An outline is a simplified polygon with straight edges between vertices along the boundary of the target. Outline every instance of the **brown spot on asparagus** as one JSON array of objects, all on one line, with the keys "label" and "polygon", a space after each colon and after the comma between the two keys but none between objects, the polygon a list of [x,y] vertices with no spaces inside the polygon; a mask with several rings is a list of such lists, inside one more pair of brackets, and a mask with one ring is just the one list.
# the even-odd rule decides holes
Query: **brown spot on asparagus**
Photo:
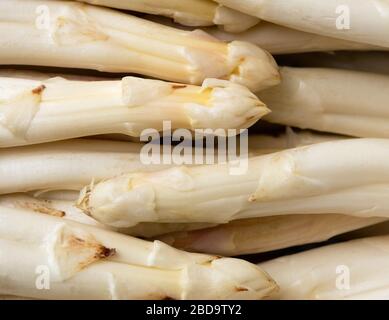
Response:
[{"label": "brown spot on asparagus", "polygon": [[250,291],[246,288],[241,287],[237,287],[235,288],[237,292],[245,292]]},{"label": "brown spot on asparagus", "polygon": [[187,85],[181,84],[173,84],[172,87],[174,89],[182,89],[187,87]]},{"label": "brown spot on asparagus", "polygon": [[49,215],[62,218],[67,214],[63,211],[52,208],[49,206],[49,202],[45,201],[46,202],[41,201],[43,202],[24,202],[19,205],[23,208],[31,210],[35,212]]},{"label": "brown spot on asparagus", "polygon": [[177,300],[171,297],[167,296],[162,299],[160,300]]},{"label": "brown spot on asparagus", "polygon": [[95,252],[93,256],[79,263],[79,268],[82,269],[94,262],[103,259],[111,257],[116,254],[116,249],[106,247],[100,244],[93,239],[86,240],[75,236],[72,236],[66,240],[65,246],[72,250],[81,252],[84,250],[92,249]]},{"label": "brown spot on asparagus", "polygon": [[46,88],[46,86],[44,85],[40,85],[40,86],[32,90],[32,93],[35,94],[41,94]]},{"label": "brown spot on asparagus", "polygon": [[114,256],[116,253],[116,249],[112,248],[101,247],[101,251],[98,253],[98,257],[96,258],[108,258]]}]

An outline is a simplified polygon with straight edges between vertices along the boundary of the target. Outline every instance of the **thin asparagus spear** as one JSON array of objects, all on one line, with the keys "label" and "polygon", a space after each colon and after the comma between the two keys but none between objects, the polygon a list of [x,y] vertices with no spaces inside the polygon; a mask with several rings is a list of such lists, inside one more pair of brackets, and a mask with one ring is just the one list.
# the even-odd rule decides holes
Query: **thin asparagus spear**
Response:
[{"label": "thin asparagus spear", "polygon": [[[0,5],[0,64],[55,66],[62,67],[92,69],[101,71],[135,73],[176,82],[200,85],[207,78],[220,78],[242,84],[256,91],[279,83],[279,75],[276,64],[270,54],[251,44],[238,41],[226,44],[200,31],[189,32],[168,27],[108,9],[69,1],[27,0],[1,0]],[[35,12],[45,7],[40,16]]]},{"label": "thin asparagus spear", "polygon": [[177,128],[198,129],[240,129],[250,126],[270,111],[247,88],[224,80],[209,79],[205,80],[202,87],[178,84],[132,77],[126,77],[119,81],[70,81],[60,78],[56,78],[45,81],[11,78],[0,78],[0,85],[2,90],[0,106],[0,147],[6,147],[33,144],[101,134],[118,133],[139,137],[143,131],[152,128],[162,132],[164,120],[169,119],[173,130]]},{"label": "thin asparagus spear", "polygon": [[350,139],[316,144],[249,159],[246,173],[239,175],[232,175],[227,164],[191,167],[178,167],[158,172],[123,175],[86,188],[80,195],[79,206],[86,212],[102,223],[117,227],[130,227],[141,222],[224,223],[234,220],[267,216],[295,214],[320,214],[324,213],[345,214],[362,217],[388,217],[389,201],[387,195],[389,188],[388,164],[389,152],[389,140],[381,139]]},{"label": "thin asparagus spear", "polygon": [[273,111],[266,119],[267,121],[294,126],[302,128],[307,128],[359,137],[366,137],[389,138],[389,115],[387,107],[389,80],[388,75],[383,75],[344,70],[308,68],[282,68],[283,83],[273,90],[267,90],[259,95]]},{"label": "thin asparagus spear", "polygon": [[[0,294],[22,296],[45,299],[162,299],[166,298],[179,299],[225,299],[230,298],[259,299],[269,295],[277,288],[274,282],[256,266],[242,260],[215,257],[207,255],[191,254],[176,250],[159,242],[148,242],[50,216],[32,212],[0,207],[0,216],[2,223],[0,227],[0,251],[3,258],[0,267]],[[37,287],[37,267],[44,267],[49,278],[50,290],[44,290]]]},{"label": "thin asparagus spear", "polygon": [[228,32],[241,32],[250,28],[258,23],[259,19],[224,6],[219,5],[211,0],[157,0],[159,1],[151,0],[79,0],[77,1],[86,2],[92,4],[127,10],[131,10],[150,14],[166,16],[183,25],[195,27],[217,25],[221,27]]},{"label": "thin asparagus spear", "polygon": [[205,252],[227,256],[234,256],[267,252],[275,250],[287,248],[300,245],[325,241],[337,235],[370,226],[387,220],[380,218],[359,218],[343,215],[327,214],[329,215],[301,215],[279,216],[239,220],[231,222],[227,224],[205,229],[192,231],[186,231],[163,235],[158,239],[172,246],[186,251],[199,252]]},{"label": "thin asparagus spear", "polygon": [[261,22],[260,24],[244,32],[238,34],[234,34],[221,30],[217,27],[207,28],[206,32],[219,39],[225,41],[245,41],[253,43],[268,51],[272,54],[285,54],[311,52],[346,50],[359,50],[363,51],[372,50],[386,50],[384,48],[367,44],[338,39],[322,36],[316,34],[305,32],[266,22]]},{"label": "thin asparagus spear", "polygon": [[389,286],[387,272],[389,265],[387,250],[389,243],[389,236],[381,236],[383,237],[367,238],[328,246],[258,264],[273,276],[281,288],[278,298],[283,299],[317,299],[321,300],[332,299],[351,299],[355,300],[368,299],[389,299]]},{"label": "thin asparagus spear", "polygon": [[296,29],[321,35],[336,38],[380,46],[389,47],[389,41],[387,35],[389,8],[386,0],[287,0],[215,0],[219,3],[270,22]]}]

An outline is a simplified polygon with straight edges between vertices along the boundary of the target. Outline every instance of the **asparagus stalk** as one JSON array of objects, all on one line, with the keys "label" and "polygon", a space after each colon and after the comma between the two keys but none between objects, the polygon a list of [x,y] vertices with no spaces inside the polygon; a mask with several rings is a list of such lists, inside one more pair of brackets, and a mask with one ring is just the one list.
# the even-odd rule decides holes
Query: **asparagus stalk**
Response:
[{"label": "asparagus stalk", "polygon": [[98,182],[119,175],[131,172],[154,170],[165,168],[169,165],[146,165],[141,162],[139,154],[143,145],[121,142],[86,139],[74,140],[0,150],[0,194],[41,190],[70,190],[79,191],[86,185],[94,181]]},{"label": "asparagus stalk", "polygon": [[[39,65],[91,69],[102,71],[136,73],[181,83],[201,84],[206,78],[220,78],[242,84],[256,91],[279,83],[279,76],[276,64],[270,54],[251,44],[237,41],[229,44],[220,41],[200,31],[191,32],[174,29],[112,10],[74,2],[39,0],[1,0],[0,5],[0,48],[0,64]],[[43,8],[41,15],[35,14]]]},{"label": "asparagus stalk", "polygon": [[[3,222],[0,227],[0,251],[4,259],[0,266],[0,294],[45,299],[162,299],[166,298],[179,299],[222,299],[231,298],[258,299],[268,296],[277,288],[274,282],[256,266],[242,260],[215,257],[207,255],[191,254],[176,250],[159,242],[148,242],[50,216],[32,212],[0,207],[0,217]],[[50,277],[50,290],[41,290],[36,286],[37,266],[45,266]]]},{"label": "asparagus stalk", "polygon": [[333,69],[300,68],[282,68],[283,83],[273,90],[267,90],[260,95],[273,111],[265,120],[269,121],[304,128],[308,128],[360,137],[366,137],[389,138],[389,125],[387,107],[387,103],[389,96],[386,89],[389,85],[389,77],[385,75]]},{"label": "asparagus stalk", "polygon": [[241,32],[250,28],[259,22],[258,18],[251,16],[218,4],[210,0],[160,0],[156,1],[152,0],[77,0],[96,5],[100,5],[119,9],[130,10],[151,14],[165,16],[173,19],[174,21],[183,25],[196,27],[205,26],[217,25],[228,32]]},{"label": "asparagus stalk", "polygon": [[39,197],[35,197],[27,194],[12,194],[0,196],[0,206],[7,207],[15,209],[30,210],[38,213],[45,214],[85,224],[104,229],[110,230],[129,235],[145,238],[154,238],[161,235],[181,231],[189,231],[208,228],[215,225],[209,224],[189,224],[191,223],[183,224],[174,223],[170,224],[148,223],[143,223],[133,227],[124,229],[109,227],[105,226],[86,214],[75,205],[75,201],[69,200],[60,200],[56,194],[57,198],[48,199],[45,195]]},{"label": "asparagus stalk", "polygon": [[223,41],[245,41],[253,43],[268,51],[272,54],[285,54],[311,52],[346,50],[362,51],[371,50],[384,50],[384,48],[367,44],[338,39],[301,31],[270,23],[262,22],[260,24],[244,32],[238,34],[234,34],[221,30],[217,27],[207,28],[206,32]]},{"label": "asparagus stalk", "polygon": [[[60,190],[60,199],[56,193],[52,199],[67,200],[76,200],[78,196],[63,199],[64,190],[74,191],[78,192],[93,181],[97,183],[110,178],[124,174],[134,172],[157,171],[172,166],[167,164],[159,164],[148,165],[141,162],[140,153],[143,146],[139,144],[124,142],[90,139],[76,139],[72,140],[0,150],[0,194],[36,191],[43,192],[46,199],[53,192]],[[261,135],[249,136],[249,153],[254,154],[265,154],[288,148],[341,138],[333,135],[321,135],[308,132],[294,133],[289,129],[285,135],[276,137]]]},{"label": "asparagus stalk", "polygon": [[387,34],[389,8],[387,4],[386,0],[328,0],[326,1],[318,0],[215,0],[219,3],[270,22],[285,26],[299,30],[325,36],[369,44],[386,47],[389,47],[389,42]]},{"label": "asparagus stalk", "polygon": [[383,237],[368,238],[327,246],[266,262],[258,265],[271,273],[281,288],[278,298],[283,299],[317,299],[321,300],[330,299],[389,299],[387,270],[389,265],[387,250],[389,242],[389,236],[381,236]]},{"label": "asparagus stalk", "polygon": [[168,234],[158,237],[158,239],[172,246],[186,251],[199,252],[205,252],[227,256],[234,256],[267,252],[291,247],[301,245],[325,241],[337,235],[369,226],[385,221],[385,219],[379,218],[359,218],[343,215],[328,214],[319,216],[311,215],[301,215],[279,216],[239,220],[231,222],[227,224],[205,229],[192,231],[185,231]]},{"label": "asparagus stalk", "polygon": [[173,129],[179,128],[196,129],[219,129],[246,128],[270,111],[247,88],[224,80],[209,79],[205,80],[202,87],[163,82],[132,77],[126,77],[119,81],[70,81],[60,78],[39,81],[13,78],[0,78],[0,85],[2,89],[2,100],[0,104],[0,147],[6,147],[24,145],[68,139],[99,134],[120,133],[140,137],[143,131],[152,128],[162,132],[164,120],[169,119]]},{"label": "asparagus stalk", "polygon": [[348,139],[350,140],[330,141],[248,159],[247,173],[232,176],[228,164],[207,166],[187,167],[183,166],[152,173],[140,173],[124,175],[87,187],[80,195],[79,206],[98,221],[111,226],[125,228],[142,222],[183,223],[225,223],[234,220],[278,215],[299,214],[345,214],[362,217],[388,217],[389,202],[387,195],[388,188],[387,161],[389,154],[389,140],[381,139]]}]

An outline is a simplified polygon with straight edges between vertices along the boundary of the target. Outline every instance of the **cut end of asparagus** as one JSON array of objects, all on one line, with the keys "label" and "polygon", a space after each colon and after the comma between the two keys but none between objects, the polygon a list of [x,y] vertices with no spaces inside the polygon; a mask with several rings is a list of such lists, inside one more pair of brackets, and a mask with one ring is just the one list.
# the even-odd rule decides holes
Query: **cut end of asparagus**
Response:
[{"label": "cut end of asparagus", "polygon": [[221,26],[226,32],[237,33],[245,31],[259,23],[259,19],[229,8],[221,5],[217,7],[213,21],[215,25]]},{"label": "cut end of asparagus", "polygon": [[278,291],[278,285],[262,270],[247,262],[242,260],[227,258],[216,259],[209,263],[204,265],[194,264],[188,266],[184,271],[182,275],[183,292],[182,299],[205,299],[209,298],[226,299],[263,299],[268,297]]},{"label": "cut end of asparagus", "polygon": [[244,85],[255,92],[280,84],[281,79],[280,73],[277,64],[271,54],[260,48],[250,43],[238,41],[234,41],[228,44],[228,63],[232,71],[229,77],[230,81]]}]

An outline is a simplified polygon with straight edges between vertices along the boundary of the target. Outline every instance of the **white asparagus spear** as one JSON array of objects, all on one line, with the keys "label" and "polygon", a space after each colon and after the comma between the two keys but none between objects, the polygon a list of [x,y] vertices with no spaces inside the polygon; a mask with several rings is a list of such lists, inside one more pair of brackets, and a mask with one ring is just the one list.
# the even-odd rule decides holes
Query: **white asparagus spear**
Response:
[{"label": "white asparagus spear", "polygon": [[140,171],[156,170],[169,167],[166,165],[146,165],[141,162],[139,154],[143,145],[131,143],[99,140],[77,139],[78,140],[65,141],[46,144],[0,150],[0,194],[41,190],[71,190],[78,191],[92,181],[100,182],[102,180],[126,173]]},{"label": "white asparagus spear", "polygon": [[286,0],[215,0],[219,3],[270,22],[303,31],[325,36],[380,46],[389,47],[389,40],[387,36],[387,31],[389,24],[389,8],[386,0]]},{"label": "white asparagus spear", "polygon": [[389,85],[389,76],[376,74],[334,69],[302,68],[282,68],[283,83],[273,90],[267,90],[260,94],[261,99],[271,108],[272,112],[266,119],[268,121],[303,128],[307,128],[359,137],[389,138],[389,115],[387,104],[389,97],[387,89]]},{"label": "white asparagus spear", "polygon": [[[160,170],[171,166],[167,164],[143,164],[139,155],[144,145],[127,142],[87,139],[74,139],[76,140],[65,141],[29,146],[4,149],[0,149],[0,194],[36,191],[43,192],[46,199],[49,195],[48,191],[61,190],[60,199],[57,194],[50,198],[61,200],[76,200],[78,196],[62,199],[63,190],[79,191],[93,181],[97,183],[103,180],[127,173]],[[250,153],[257,154],[270,153],[282,149],[342,138],[334,135],[324,135],[307,132],[294,133],[289,129],[287,134],[278,137],[266,136],[249,136],[249,143]]]},{"label": "white asparagus spear", "polygon": [[204,252],[223,255],[224,256],[234,256],[267,252],[307,244],[326,241],[335,236],[382,222],[387,220],[382,218],[360,218],[344,215],[325,214],[321,215],[299,215],[279,216],[239,220],[231,222],[227,224],[205,229],[190,231],[186,231],[169,234],[164,235],[158,239],[172,246],[186,251],[197,252]]},{"label": "white asparagus spear", "polygon": [[271,273],[280,286],[278,298],[283,299],[316,299],[321,300],[332,299],[350,299],[354,300],[375,299],[389,299],[389,284],[387,274],[389,263],[388,249],[389,245],[389,236],[381,236],[383,237],[367,238],[323,247],[259,264],[260,267]]},{"label": "white asparagus spear", "polygon": [[86,188],[80,195],[79,206],[86,212],[102,223],[117,227],[130,227],[141,222],[224,223],[234,220],[267,216],[295,214],[319,214],[326,213],[345,214],[362,217],[388,217],[389,201],[387,195],[389,188],[388,162],[389,154],[389,140],[381,139],[350,139],[316,144],[249,159],[246,172],[239,175],[232,175],[228,164],[191,167],[178,167],[158,172],[123,175]]},{"label": "white asparagus spear", "polygon": [[136,73],[181,83],[201,84],[206,78],[220,78],[242,84],[256,91],[279,83],[279,75],[276,64],[271,55],[252,44],[237,41],[229,44],[220,41],[201,31],[188,32],[168,27],[108,9],[69,1],[27,0],[1,0],[0,5],[0,64],[39,65],[89,69],[95,69],[100,71]]},{"label": "white asparagus spear", "polygon": [[362,51],[371,50],[386,50],[384,48],[367,44],[338,39],[301,31],[274,24],[265,22],[261,22],[260,24],[242,33],[234,34],[221,30],[217,27],[207,28],[206,32],[219,39],[225,41],[233,41],[237,40],[250,42],[255,44],[268,51],[272,54],[285,54],[311,52],[346,50]]},{"label": "white asparagus spear", "polygon": [[205,26],[217,25],[228,32],[241,32],[250,28],[258,23],[259,19],[249,15],[244,14],[240,12],[218,4],[211,0],[157,0],[159,1],[151,0],[77,0],[95,5],[100,5],[119,9],[130,10],[151,14],[165,16],[171,18],[176,22],[183,25],[196,27]]},{"label": "white asparagus spear", "polygon": [[[0,206],[17,209],[30,210],[36,212],[66,219],[100,228],[114,231],[133,236],[145,238],[154,238],[161,235],[173,232],[184,231],[188,231],[208,228],[216,225],[199,223],[189,224],[191,223],[184,224],[174,223],[170,224],[148,223],[141,223],[134,227],[123,229],[108,227],[100,223],[91,217],[87,215],[75,205],[76,196],[74,200],[47,199],[44,194],[40,194],[40,198],[25,194],[12,194],[8,195],[0,195]],[[56,196],[58,197],[58,192]]]},{"label": "white asparagus spear", "polygon": [[[243,260],[220,258],[214,256],[184,253],[159,242],[148,242],[57,218],[32,212],[0,207],[0,216],[2,223],[0,227],[0,294],[22,296],[47,299],[179,299],[227,299],[231,298],[260,299],[272,293],[277,287],[273,281],[257,267]],[[44,276],[49,276],[49,291],[36,286],[44,280]]]},{"label": "white asparagus spear", "polygon": [[185,128],[192,130],[199,129],[236,129],[247,128],[270,111],[247,88],[224,80],[210,79],[205,80],[202,86],[185,85],[125,76],[121,81],[73,81],[57,78],[41,81],[13,78],[0,78],[0,147],[6,147],[55,141],[100,134],[120,133],[138,137],[151,128],[159,131],[163,131],[163,124],[166,119],[170,119],[172,129]]}]

